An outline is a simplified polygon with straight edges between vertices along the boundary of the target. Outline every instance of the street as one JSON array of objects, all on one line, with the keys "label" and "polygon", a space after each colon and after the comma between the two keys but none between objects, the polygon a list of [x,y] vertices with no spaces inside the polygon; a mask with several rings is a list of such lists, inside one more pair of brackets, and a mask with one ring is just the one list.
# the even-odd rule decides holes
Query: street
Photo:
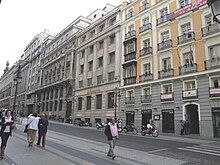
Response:
[{"label": "street", "polygon": [[67,124],[62,123],[50,122],[45,148],[35,146],[32,148],[28,148],[24,133],[22,132],[24,127],[24,121],[22,125],[17,125],[18,128],[10,139],[6,153],[7,157],[2,160],[3,165],[11,164],[22,165],[30,164],[35,165],[41,164],[48,165],[69,164],[67,165],[76,164],[80,164],[115,165],[121,164],[132,165],[138,165],[143,164],[148,165],[176,165],[180,164],[185,165],[195,164],[202,165],[218,165],[220,160],[220,143],[213,140],[208,140],[194,139],[161,135],[157,138],[146,136],[127,134],[121,134],[115,149],[116,159],[113,160],[106,156],[108,149],[108,145],[103,130],[97,130],[96,128],[84,127],[77,127]]}]

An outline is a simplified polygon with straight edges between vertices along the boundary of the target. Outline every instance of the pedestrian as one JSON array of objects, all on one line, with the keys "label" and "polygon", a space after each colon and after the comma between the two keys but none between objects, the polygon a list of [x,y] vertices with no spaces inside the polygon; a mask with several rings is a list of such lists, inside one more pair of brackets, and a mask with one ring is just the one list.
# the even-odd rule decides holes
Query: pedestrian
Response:
[{"label": "pedestrian", "polygon": [[183,134],[184,132],[184,125],[183,120],[180,120],[179,127],[180,125],[180,135],[185,135]]},{"label": "pedestrian", "polygon": [[184,124],[184,127],[185,135],[188,135],[190,131],[190,125],[188,120],[186,120]]},{"label": "pedestrian", "polygon": [[41,141],[41,137],[42,139],[42,147],[45,147],[45,142],[47,130],[48,125],[48,121],[45,113],[42,113],[38,123],[38,138],[37,145],[40,145]]},{"label": "pedestrian", "polygon": [[32,113],[34,114],[30,114],[28,117],[27,124],[29,125],[28,127],[27,136],[28,146],[31,147],[32,147],[35,140],[36,133],[38,129],[39,116],[38,118],[37,113]]},{"label": "pedestrian", "polygon": [[104,132],[107,137],[107,139],[109,143],[109,150],[107,154],[107,156],[112,157],[113,160],[115,157],[114,150],[116,143],[116,139],[120,138],[119,137],[118,132],[117,123],[115,123],[115,119],[113,117],[106,127]]},{"label": "pedestrian", "polygon": [[8,110],[5,112],[5,116],[2,117],[1,124],[1,128],[0,132],[1,138],[1,146],[0,155],[1,159],[4,157],[5,153],[5,149],[7,145],[7,143],[9,136],[13,135],[12,134],[12,130],[13,120],[12,114],[10,110]]}]

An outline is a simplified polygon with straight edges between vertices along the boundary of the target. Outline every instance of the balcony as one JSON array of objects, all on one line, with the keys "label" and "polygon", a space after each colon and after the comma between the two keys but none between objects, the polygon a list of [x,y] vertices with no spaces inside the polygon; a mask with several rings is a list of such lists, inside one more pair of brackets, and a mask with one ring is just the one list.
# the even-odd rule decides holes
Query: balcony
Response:
[{"label": "balcony", "polygon": [[131,30],[133,31],[129,31],[126,35],[125,33],[125,40],[132,39],[132,38],[136,38],[136,31],[135,30]]},{"label": "balcony", "polygon": [[180,74],[184,75],[182,74],[187,74],[197,72],[197,64],[195,63],[191,63],[193,64],[186,64],[182,66],[179,67],[180,73]]},{"label": "balcony", "polygon": [[165,93],[161,93],[161,102],[172,101],[174,100],[174,97],[173,92],[167,92]]},{"label": "balcony", "polygon": [[182,35],[178,37],[178,44],[181,44],[189,42],[195,40],[195,33],[193,32],[189,32],[187,33]]},{"label": "balcony", "polygon": [[158,72],[158,78],[160,79],[168,77],[170,77],[174,76],[174,69],[169,69],[167,70],[163,70]]},{"label": "balcony", "polygon": [[135,12],[133,11],[129,13],[126,15],[126,20],[127,20],[134,16],[135,14]]},{"label": "balcony", "polygon": [[124,80],[124,85],[129,85],[137,83],[136,82],[136,76],[131,77],[123,78]]},{"label": "balcony", "polygon": [[210,87],[209,90],[209,97],[211,98],[220,97],[220,87],[214,88],[216,87]]},{"label": "balcony", "polygon": [[173,13],[172,13],[165,15],[160,17],[160,18],[157,19],[157,26],[169,21],[173,20],[174,18],[174,17]]},{"label": "balcony", "polygon": [[141,103],[150,103],[151,101],[151,95],[142,95],[141,98]]},{"label": "balcony", "polygon": [[220,67],[220,57],[215,57],[217,58],[214,58],[207,60],[203,63],[205,63],[205,66],[206,70],[218,68]]},{"label": "balcony", "polygon": [[202,29],[202,36],[205,37],[209,35],[215,34],[219,32],[220,32],[220,24],[218,23],[214,23],[216,24],[212,24],[203,28]]},{"label": "balcony", "polygon": [[140,12],[142,12],[146,10],[146,9],[150,7],[150,4],[148,3],[145,4],[140,7]]},{"label": "balcony", "polygon": [[157,44],[158,50],[159,51],[173,47],[172,46],[172,40],[170,39],[171,40],[162,41],[162,42]]},{"label": "balcony", "polygon": [[144,74],[139,76],[140,80],[139,78],[140,82],[144,82],[148,81],[153,80],[153,74],[151,73],[147,73],[149,74]]},{"label": "balcony", "polygon": [[141,50],[140,51],[140,57],[142,57],[146,56],[150,54],[152,54],[152,47],[146,47]]},{"label": "balcony", "polygon": [[141,33],[150,29],[152,29],[152,25],[153,24],[150,23],[146,24],[139,28],[140,29],[140,33]]},{"label": "balcony", "polygon": [[125,100],[125,104],[134,104],[135,100],[134,97],[126,97]]},{"label": "balcony", "polygon": [[182,98],[183,100],[194,99],[198,99],[198,90],[197,89],[193,89],[191,90],[186,90],[182,91]]},{"label": "balcony", "polygon": [[132,53],[125,54],[124,57],[125,62],[129,61],[134,59],[135,61],[136,57],[136,52],[130,52]]}]

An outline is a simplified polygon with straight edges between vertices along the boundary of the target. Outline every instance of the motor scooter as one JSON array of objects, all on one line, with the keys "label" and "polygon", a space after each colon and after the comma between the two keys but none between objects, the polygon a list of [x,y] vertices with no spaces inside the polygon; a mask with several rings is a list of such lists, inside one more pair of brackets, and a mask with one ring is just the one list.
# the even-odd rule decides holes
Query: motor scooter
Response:
[{"label": "motor scooter", "polygon": [[153,136],[154,137],[158,137],[159,136],[159,132],[155,129],[155,126],[152,126],[152,128],[148,128],[146,125],[142,125],[141,135],[144,136],[147,134]]},{"label": "motor scooter", "polygon": [[102,121],[103,122],[97,122],[96,125],[97,130],[98,129],[105,128],[107,124]]},{"label": "motor scooter", "polygon": [[123,129],[123,130],[125,133],[132,132],[135,136],[138,132],[139,131],[135,128],[134,124],[129,124],[131,125],[126,125]]}]

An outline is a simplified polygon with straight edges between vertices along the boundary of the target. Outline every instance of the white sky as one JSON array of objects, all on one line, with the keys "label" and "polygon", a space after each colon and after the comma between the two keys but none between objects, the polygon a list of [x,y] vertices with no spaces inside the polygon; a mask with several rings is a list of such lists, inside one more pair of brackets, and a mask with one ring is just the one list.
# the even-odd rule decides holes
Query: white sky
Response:
[{"label": "white sky", "polygon": [[0,78],[3,73],[3,69],[4,69],[6,65],[6,61],[9,61],[11,67],[20,57],[23,53],[25,48],[32,39],[38,34],[46,29],[52,34],[58,33],[80,15],[84,16],[88,16],[92,12],[98,8],[102,9],[107,3],[117,6],[122,3],[122,0],[2,0],[0,7]]}]

